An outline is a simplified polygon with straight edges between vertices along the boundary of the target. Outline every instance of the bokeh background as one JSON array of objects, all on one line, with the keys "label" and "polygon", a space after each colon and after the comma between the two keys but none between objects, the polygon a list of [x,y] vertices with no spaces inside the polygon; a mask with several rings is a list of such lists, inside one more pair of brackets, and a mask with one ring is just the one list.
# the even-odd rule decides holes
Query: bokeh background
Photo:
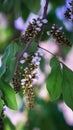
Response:
[{"label": "bokeh background", "polygon": [[[34,88],[35,86],[35,97],[34,108],[31,110],[26,109],[25,98],[21,91],[19,94],[16,94],[18,106],[18,111],[14,111],[10,109],[5,106],[5,120],[4,127],[5,125],[5,130],[72,130],[73,128],[73,113],[71,109],[67,107],[65,103],[62,101],[62,97],[60,97],[60,99],[55,102],[50,102],[50,98],[46,88],[46,81],[45,83],[48,74],[49,74],[51,69],[49,64],[50,60],[53,56],[45,51],[44,52],[44,56],[41,61],[40,68],[39,67],[40,77],[38,83],[35,83]],[[26,29],[29,23],[30,22],[31,22],[33,18],[37,18],[38,16],[42,16],[45,3],[45,0],[18,0],[0,0],[0,66],[2,65],[1,60],[2,57],[6,47],[15,39],[20,37],[20,35],[22,35]],[[47,14],[48,26],[48,30],[51,25],[55,23],[56,24],[63,27],[63,30],[65,34],[72,44],[73,42],[73,27],[72,23],[65,18],[64,15],[69,0],[50,0],[48,7]],[[43,37],[43,39],[40,44],[41,46],[55,54],[56,54],[61,57],[60,58],[69,68],[73,70],[73,48],[67,48],[63,46],[61,47],[57,44],[55,42],[52,38],[48,36],[46,31],[45,30]]]}]

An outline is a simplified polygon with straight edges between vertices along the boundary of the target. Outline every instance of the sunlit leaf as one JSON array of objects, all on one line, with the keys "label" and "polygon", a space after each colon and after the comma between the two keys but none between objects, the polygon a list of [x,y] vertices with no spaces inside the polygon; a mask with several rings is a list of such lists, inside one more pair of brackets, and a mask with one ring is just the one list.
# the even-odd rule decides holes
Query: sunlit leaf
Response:
[{"label": "sunlit leaf", "polygon": [[12,109],[17,110],[17,105],[16,98],[14,90],[10,87],[11,86],[7,84],[1,80],[0,81],[0,89],[2,92],[3,98],[5,103],[8,107]]},{"label": "sunlit leaf", "polygon": [[[0,69],[0,79],[4,75],[4,79],[6,82],[9,82],[11,79],[13,77],[14,71],[15,70],[16,62],[18,62],[16,61],[17,59],[16,58],[17,58],[16,56],[17,56],[18,46],[17,46],[17,43],[13,43],[11,44],[6,48],[4,55],[3,55],[3,58],[2,58],[2,65]],[[4,74],[5,74],[5,75]]]}]

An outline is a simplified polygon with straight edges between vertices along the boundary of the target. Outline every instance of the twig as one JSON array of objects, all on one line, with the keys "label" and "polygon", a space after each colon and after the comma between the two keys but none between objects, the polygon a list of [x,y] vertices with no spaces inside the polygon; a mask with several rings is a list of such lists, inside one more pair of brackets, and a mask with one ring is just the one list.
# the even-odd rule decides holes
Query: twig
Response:
[{"label": "twig", "polygon": [[[46,18],[48,6],[49,0],[46,0],[46,2],[44,8],[43,17],[41,18],[45,19]],[[42,30],[40,36],[38,40],[38,44],[41,40],[44,32],[45,26],[45,24],[43,24]]]},{"label": "twig", "polygon": [[57,55],[56,55],[44,48],[38,45],[38,47],[49,53],[57,59],[59,63],[60,63],[70,69],[69,67],[65,65],[62,61],[59,60]]},{"label": "twig", "polygon": [[26,52],[28,50],[34,38],[34,37],[31,39],[30,40],[26,45],[23,51],[19,54],[18,59],[18,61],[21,59],[25,51]]},{"label": "twig", "polygon": [[44,20],[46,18],[48,6],[49,0],[46,0],[46,3],[44,7],[43,18]]},{"label": "twig", "polygon": [[52,55],[56,58],[58,58],[57,55],[56,55],[44,48],[38,45],[38,47],[44,50]]}]

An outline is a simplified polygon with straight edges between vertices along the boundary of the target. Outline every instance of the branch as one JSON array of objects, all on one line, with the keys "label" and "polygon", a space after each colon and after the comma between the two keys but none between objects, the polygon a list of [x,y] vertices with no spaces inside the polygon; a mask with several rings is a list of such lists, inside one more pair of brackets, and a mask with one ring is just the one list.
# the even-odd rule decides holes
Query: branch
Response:
[{"label": "branch", "polygon": [[[47,14],[48,4],[49,4],[49,0],[46,0],[46,2],[44,8],[43,17],[41,18],[45,19]],[[44,32],[45,26],[45,25],[43,25],[41,33],[39,39],[38,40],[38,44],[41,40]]]},{"label": "branch", "polygon": [[56,58],[57,58],[59,57],[46,49],[38,45],[38,47],[49,53],[55,57]]},{"label": "branch", "polygon": [[48,6],[49,0],[46,0],[45,6],[44,7],[43,18],[44,20],[46,18]]},{"label": "branch", "polygon": [[18,58],[18,62],[23,56],[24,52],[28,52],[27,51],[29,48],[34,38],[34,37],[31,39],[30,40],[26,45],[23,51],[19,54]]},{"label": "branch", "polygon": [[50,54],[55,57],[58,61],[58,62],[67,67],[63,62],[59,60],[57,55],[56,55],[44,48],[38,45],[38,47],[42,49]]}]

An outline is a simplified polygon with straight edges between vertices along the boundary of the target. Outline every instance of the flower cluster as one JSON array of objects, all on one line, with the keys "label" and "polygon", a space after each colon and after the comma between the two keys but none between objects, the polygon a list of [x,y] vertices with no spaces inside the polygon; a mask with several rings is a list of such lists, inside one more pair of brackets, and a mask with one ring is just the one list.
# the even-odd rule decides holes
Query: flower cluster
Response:
[{"label": "flower cluster", "polygon": [[40,17],[41,18],[33,19],[33,22],[31,24],[30,22],[26,30],[22,36],[21,37],[21,42],[23,43],[27,43],[28,42],[38,34],[38,32],[40,32],[43,25],[44,24],[48,23],[47,22],[47,20],[45,19],[43,19]]},{"label": "flower cluster", "polygon": [[71,2],[68,2],[68,7],[66,9],[65,14],[64,12],[65,17],[73,22],[73,0],[69,1]]},{"label": "flower cluster", "polygon": [[46,35],[51,35],[56,41],[58,43],[61,45],[66,45],[70,47],[73,46],[71,44],[66,37],[65,37],[63,32],[62,31],[62,27],[58,27],[57,25],[53,24],[50,31],[46,33],[48,34]]},{"label": "flower cluster", "polygon": [[[43,56],[43,51],[40,49],[39,48],[35,54],[30,56],[26,53],[23,54],[23,60],[20,61],[21,64],[24,64],[27,60],[29,62],[28,66],[24,68],[24,72],[23,70],[24,75],[22,76],[24,76],[21,80],[21,85],[23,89],[23,92],[26,97],[27,106],[30,108],[32,108],[34,103],[34,92],[33,88],[34,90],[33,85],[34,80],[38,80],[39,76],[38,69],[39,63],[40,65],[41,56]],[[25,62],[22,62],[23,61]]]},{"label": "flower cluster", "polygon": [[[43,52],[42,49],[39,48],[35,53],[30,55],[26,52],[24,53],[22,59],[20,60],[20,64],[21,68],[20,66],[21,69],[17,69],[17,70],[14,75],[13,82],[13,83],[15,87],[14,86],[15,91],[19,91],[22,87],[23,91],[23,92],[26,98],[26,102],[28,107],[31,108],[33,107],[34,101],[34,89],[33,84],[35,80],[37,81],[39,77],[39,73],[38,68],[41,60],[41,56],[43,56]],[[25,65],[26,64],[28,65]]]}]

